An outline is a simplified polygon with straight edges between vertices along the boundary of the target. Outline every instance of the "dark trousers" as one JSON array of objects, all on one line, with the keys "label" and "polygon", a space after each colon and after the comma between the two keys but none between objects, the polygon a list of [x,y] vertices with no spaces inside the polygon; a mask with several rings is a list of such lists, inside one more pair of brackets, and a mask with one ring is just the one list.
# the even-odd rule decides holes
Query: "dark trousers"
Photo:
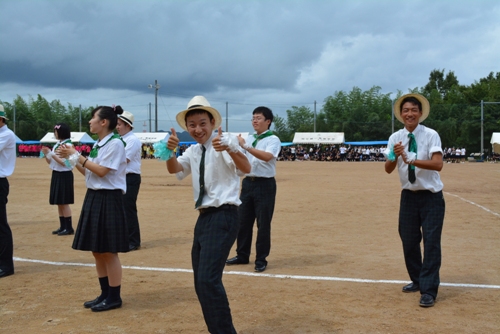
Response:
[{"label": "dark trousers", "polygon": [[6,205],[8,201],[7,197],[9,193],[9,183],[7,178],[0,178],[0,268],[4,271],[11,271],[14,269],[13,258],[13,240],[12,233],[7,221],[7,216]]},{"label": "dark trousers", "polygon": [[124,209],[129,232],[129,244],[135,246],[140,246],[141,244],[140,232],[137,209],[137,205],[136,204],[141,182],[141,174],[126,174],[126,185],[127,187],[126,192],[123,197]]},{"label": "dark trousers", "polygon": [[[428,191],[421,191],[413,192],[409,190],[402,190],[401,197],[399,219],[399,232],[402,242],[406,267],[411,280],[420,286],[420,290],[421,294],[429,294],[436,298],[440,281],[439,271],[441,264],[441,237],[445,212],[445,203],[442,191],[435,193]],[[423,261],[422,258],[420,243],[423,236]]]},{"label": "dark trousers", "polygon": [[235,241],[238,229],[237,217],[238,213],[236,206],[224,206],[227,208],[200,214],[195,226],[192,250],[192,264],[194,275],[194,280],[195,290],[199,300],[208,329],[210,333],[236,333],[233,324],[228,299],[222,281],[222,276],[226,260],[229,254],[231,248]]},{"label": "dark trousers", "polygon": [[256,257],[255,265],[267,265],[266,259],[270,252],[271,244],[271,225],[275,204],[275,200],[277,188],[275,178],[259,178],[245,177],[242,182],[242,188],[240,198],[242,202],[238,210],[239,222],[239,230],[237,240],[237,256],[244,260],[249,260],[252,242],[254,221],[257,220]]}]

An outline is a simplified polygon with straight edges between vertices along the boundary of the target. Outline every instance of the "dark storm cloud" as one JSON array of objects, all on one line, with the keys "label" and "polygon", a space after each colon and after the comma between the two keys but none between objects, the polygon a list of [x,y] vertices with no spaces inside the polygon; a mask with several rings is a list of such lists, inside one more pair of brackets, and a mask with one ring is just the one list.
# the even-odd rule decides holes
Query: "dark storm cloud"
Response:
[{"label": "dark storm cloud", "polygon": [[496,1],[440,0],[377,1],[267,0],[228,1],[108,0],[95,1],[31,0],[1,0],[0,7],[2,53],[0,51],[0,100],[10,101],[18,94],[23,96],[41,94],[47,98],[90,105],[120,100],[136,113],[142,113],[154,94],[147,86],[157,79],[161,86],[160,97],[168,110],[180,110],[193,95],[203,94],[222,107],[229,101],[234,105],[232,116],[247,120],[245,114],[252,105],[272,104],[281,114],[292,105],[323,100],[336,91],[349,91],[355,86],[365,90],[378,85],[386,92],[406,91],[426,84],[430,72],[435,69],[454,71],[461,84],[469,84],[493,71],[500,71],[498,56],[500,52],[500,3]]}]

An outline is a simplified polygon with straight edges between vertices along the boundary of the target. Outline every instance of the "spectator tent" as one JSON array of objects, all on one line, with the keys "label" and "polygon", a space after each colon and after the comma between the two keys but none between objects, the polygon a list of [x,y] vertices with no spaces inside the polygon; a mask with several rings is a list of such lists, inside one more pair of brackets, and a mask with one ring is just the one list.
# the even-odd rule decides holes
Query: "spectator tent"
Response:
[{"label": "spectator tent", "polygon": [[313,132],[312,133],[308,132],[298,132],[294,134],[293,144],[339,144],[344,143],[344,133],[339,133],[329,132],[325,133]]},{"label": "spectator tent", "polygon": [[168,132],[134,132],[134,133],[139,139],[143,144],[152,144],[157,142],[166,138],[168,138],[169,134]]},{"label": "spectator tent", "polygon": [[[70,138],[73,143],[95,143],[95,140],[90,137],[86,132],[71,132],[71,138]],[[40,143],[55,143],[58,141],[55,137],[54,133],[52,132],[48,132],[40,141]]]},{"label": "spectator tent", "polygon": [[498,154],[500,154],[500,132],[496,132],[492,134],[492,137],[490,142],[492,145],[492,151]]}]

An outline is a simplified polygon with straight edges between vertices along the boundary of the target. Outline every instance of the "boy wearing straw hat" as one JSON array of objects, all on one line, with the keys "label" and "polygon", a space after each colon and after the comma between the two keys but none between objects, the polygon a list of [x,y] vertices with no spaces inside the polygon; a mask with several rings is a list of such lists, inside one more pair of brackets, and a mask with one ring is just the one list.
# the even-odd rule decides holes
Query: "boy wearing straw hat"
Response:
[{"label": "boy wearing straw hat", "polygon": [[[228,301],[222,281],[222,275],[226,260],[238,233],[238,207],[241,203],[239,198],[240,184],[240,176],[250,172],[251,168],[249,161],[241,151],[236,137],[229,137],[221,133],[221,117],[218,111],[210,105],[204,96],[195,96],[189,102],[186,110],[180,112],[176,117],[178,124],[194,138],[197,144],[190,146],[179,158],[174,155],[166,162],[168,171],[180,180],[192,174],[193,191],[195,207],[200,213],[195,226],[193,245],[191,254],[195,288],[209,333],[235,333]],[[166,147],[172,151],[179,145],[179,140],[173,127]],[[218,134],[213,133],[218,127]]]},{"label": "boy wearing straw hat", "polygon": [[[390,136],[386,152],[387,160],[385,164],[385,171],[390,174],[397,166],[402,187],[399,216],[399,232],[402,242],[406,267],[410,278],[412,282],[403,287],[402,291],[407,293],[420,291],[421,297],[419,303],[421,307],[430,307],[434,305],[440,282],[439,271],[441,264],[441,236],[445,211],[445,203],[442,191],[443,187],[439,173],[443,166],[443,154],[440,137],[436,131],[419,124],[429,116],[430,106],[428,101],[424,96],[417,94],[408,94],[399,98],[394,105],[394,113],[398,120],[404,124],[404,128],[396,132]],[[423,260],[420,246],[423,237]]]},{"label": "boy wearing straw hat", "polygon": [[0,278],[14,274],[13,251],[13,239],[11,230],[7,221],[7,215],[6,206],[8,199],[7,199],[9,192],[9,183],[7,179],[14,171],[16,159],[16,141],[15,134],[10,130],[6,124],[7,117],[3,106],[0,104]]}]

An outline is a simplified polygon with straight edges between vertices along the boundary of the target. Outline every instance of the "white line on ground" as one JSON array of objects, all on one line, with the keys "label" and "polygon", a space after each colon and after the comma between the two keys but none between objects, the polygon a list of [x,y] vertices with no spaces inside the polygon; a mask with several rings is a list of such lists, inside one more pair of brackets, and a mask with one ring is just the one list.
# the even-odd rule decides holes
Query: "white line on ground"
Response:
[{"label": "white line on ground", "polygon": [[445,194],[456,197],[466,202],[476,206],[498,217],[500,217],[500,214],[490,210],[490,209],[487,208],[469,200],[463,198],[457,195],[446,192],[444,192]]},{"label": "white line on ground", "polygon": [[[229,275],[251,276],[287,279],[304,280],[329,281],[336,281],[362,283],[394,284],[407,284],[409,281],[395,280],[378,280],[370,279],[348,278],[321,276],[307,276],[295,275],[273,274],[255,273],[235,271],[225,271],[224,274]],[[36,263],[60,266],[77,266],[94,267],[94,264],[82,263],[58,262],[13,257],[15,261]],[[123,266],[124,269],[140,270],[147,271],[174,272],[192,273],[192,269],[168,268],[149,267],[131,266]],[[455,283],[440,283],[441,286],[470,288],[493,289],[500,289],[500,285],[473,284]]]}]

